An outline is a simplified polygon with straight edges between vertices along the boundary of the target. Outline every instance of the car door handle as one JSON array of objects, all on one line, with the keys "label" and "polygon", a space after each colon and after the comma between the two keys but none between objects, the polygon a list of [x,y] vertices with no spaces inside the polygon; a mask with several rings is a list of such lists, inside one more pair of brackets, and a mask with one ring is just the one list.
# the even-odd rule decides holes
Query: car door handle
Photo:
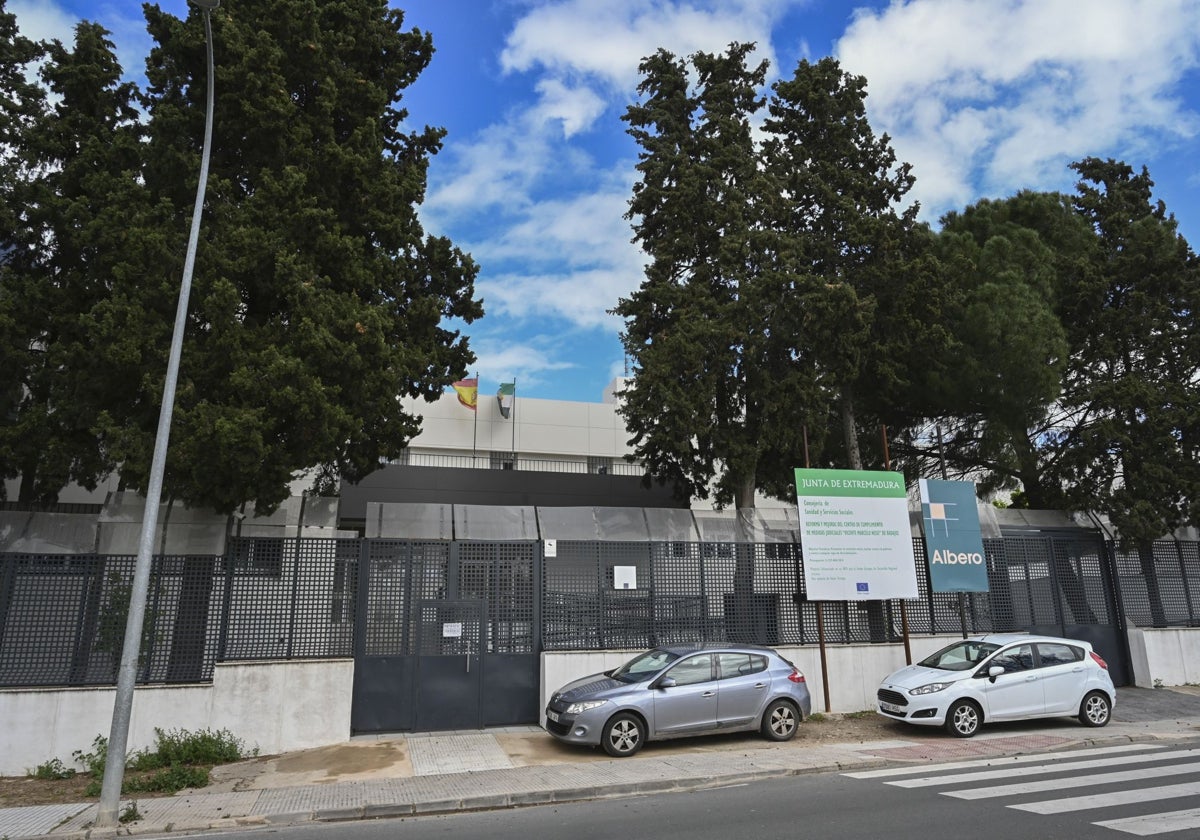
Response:
[{"label": "car door handle", "polygon": [[754,685],[755,690],[756,689],[763,689],[767,687],[768,686],[764,683],[760,682]]},{"label": "car door handle", "polygon": [[705,697],[711,697],[716,696],[716,692],[712,691],[706,691],[700,696]]},{"label": "car door handle", "polygon": [[1036,675],[1030,675],[1025,678],[1026,683],[1027,682],[1031,682],[1036,681],[1039,677]]}]

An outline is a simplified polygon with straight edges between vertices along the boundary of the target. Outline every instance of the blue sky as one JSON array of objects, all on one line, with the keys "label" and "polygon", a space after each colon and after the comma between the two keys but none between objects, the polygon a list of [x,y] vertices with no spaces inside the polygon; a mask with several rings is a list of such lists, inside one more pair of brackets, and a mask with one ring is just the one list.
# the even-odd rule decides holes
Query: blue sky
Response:
[{"label": "blue sky", "polygon": [[[469,328],[484,394],[515,377],[519,396],[599,402],[605,384],[624,370],[618,322],[606,312],[641,283],[643,261],[624,218],[637,151],[619,118],[636,95],[640,59],[661,47],[681,55],[720,51],[731,41],[755,41],[772,68],[771,79],[790,74],[798,60],[836,56],[845,69],[868,78],[868,113],[876,133],[889,132],[899,158],[913,164],[922,217],[935,225],[942,214],[986,197],[1001,198],[1024,188],[1074,190],[1070,162],[1086,156],[1111,157],[1149,168],[1157,190],[1195,250],[1200,244],[1200,0],[904,0],[858,3],[827,0],[392,0],[410,25],[432,33],[437,51],[431,65],[404,97],[413,123],[443,126],[449,131],[443,151],[431,162],[429,195],[421,215],[429,232],[448,235],[482,265],[477,286],[488,314]],[[73,21],[84,15],[111,30],[127,72],[139,76],[149,44],[139,3],[132,0],[7,0],[25,35],[69,39]],[[164,0],[162,8],[183,15],[184,0]],[[225,10],[236,15],[237,0],[224,0]]]}]

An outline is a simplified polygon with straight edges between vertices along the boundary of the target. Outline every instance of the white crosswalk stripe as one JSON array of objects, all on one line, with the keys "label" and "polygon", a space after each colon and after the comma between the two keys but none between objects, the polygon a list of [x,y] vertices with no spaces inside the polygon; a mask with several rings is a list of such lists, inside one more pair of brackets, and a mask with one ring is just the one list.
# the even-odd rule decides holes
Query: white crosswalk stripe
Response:
[{"label": "white crosswalk stripe", "polygon": [[1136,817],[1099,821],[1094,824],[1139,836],[1146,836],[1161,833],[1191,829],[1200,829],[1200,807],[1177,811]]},{"label": "white crosswalk stripe", "polygon": [[[941,763],[933,766],[940,771],[1018,765],[1064,759],[1132,752],[1144,752],[1163,749],[1159,746],[1140,744],[1125,744],[1113,746],[1092,748],[1085,751],[1075,750],[1060,752],[1030,754],[997,758],[977,759],[955,762]],[[932,768],[928,765],[887,768],[846,773],[846,777],[858,779],[873,779],[915,774],[927,772]]]},{"label": "white crosswalk stripe", "polygon": [[1158,800],[1200,795],[1200,781],[1152,788],[1142,788],[1037,802],[1008,805],[1014,809],[1045,814],[1073,812]]},{"label": "white crosswalk stripe", "polygon": [[[1005,807],[1043,816],[1117,808],[1200,796],[1200,780],[1139,788],[1140,784],[1177,776],[1200,775],[1200,749],[1164,749],[1160,746],[1131,744],[1075,751],[956,762],[932,766],[890,768],[843,774],[860,780],[877,780],[889,786],[910,789],[943,787],[939,795],[965,800],[1026,799],[1031,801],[1004,802]],[[1097,820],[1092,824],[1138,837],[1200,829],[1200,808],[1191,808]],[[1046,792],[1124,784],[1124,789],[1040,801],[1037,796]],[[1013,782],[1001,784],[980,784],[1013,778]],[[1055,774],[1055,778],[1031,779],[1027,777]]]},{"label": "white crosswalk stripe", "polygon": [[999,797],[1098,785],[1190,774],[1200,774],[1200,761],[1183,764],[1106,773],[1091,774],[1066,778],[1033,781],[971,789],[964,791],[947,791],[945,795],[969,800]]},{"label": "white crosswalk stripe", "polygon": [[[902,787],[919,787],[1006,778],[1014,776],[1025,776],[1049,773],[1100,768],[1113,765],[1112,759],[1094,759],[1082,761],[1068,762],[1053,765],[1049,764],[997,769],[973,773],[965,773],[946,776],[934,776],[890,782],[889,784]],[[1193,749],[1126,757],[1120,760],[1125,764],[1147,762],[1177,758],[1195,758],[1200,760],[1200,749]]]}]

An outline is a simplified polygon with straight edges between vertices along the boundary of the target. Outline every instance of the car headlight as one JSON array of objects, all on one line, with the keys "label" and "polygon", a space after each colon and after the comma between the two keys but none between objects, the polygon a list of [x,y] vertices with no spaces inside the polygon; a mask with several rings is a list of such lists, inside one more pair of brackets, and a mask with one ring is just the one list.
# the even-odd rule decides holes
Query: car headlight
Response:
[{"label": "car headlight", "polygon": [[912,689],[909,692],[910,695],[923,695],[935,693],[943,690],[954,684],[950,682],[935,682]]},{"label": "car headlight", "polygon": [[581,713],[598,707],[603,705],[608,701],[602,700],[594,700],[588,701],[576,702],[569,705],[565,711],[565,714],[572,715],[576,715]]}]

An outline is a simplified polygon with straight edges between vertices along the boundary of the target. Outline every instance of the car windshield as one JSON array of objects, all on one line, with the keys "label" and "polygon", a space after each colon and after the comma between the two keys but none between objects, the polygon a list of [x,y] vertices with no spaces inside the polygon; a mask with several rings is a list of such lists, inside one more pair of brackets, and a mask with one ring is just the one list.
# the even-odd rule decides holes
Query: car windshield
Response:
[{"label": "car windshield", "polygon": [[926,667],[952,671],[964,671],[973,668],[994,652],[999,649],[999,645],[975,640],[966,640],[946,647],[921,661],[919,665]]},{"label": "car windshield", "polygon": [[662,650],[653,650],[642,654],[631,660],[612,672],[611,677],[629,683],[633,683],[643,681],[659,671],[670,663],[679,658],[677,654]]}]

